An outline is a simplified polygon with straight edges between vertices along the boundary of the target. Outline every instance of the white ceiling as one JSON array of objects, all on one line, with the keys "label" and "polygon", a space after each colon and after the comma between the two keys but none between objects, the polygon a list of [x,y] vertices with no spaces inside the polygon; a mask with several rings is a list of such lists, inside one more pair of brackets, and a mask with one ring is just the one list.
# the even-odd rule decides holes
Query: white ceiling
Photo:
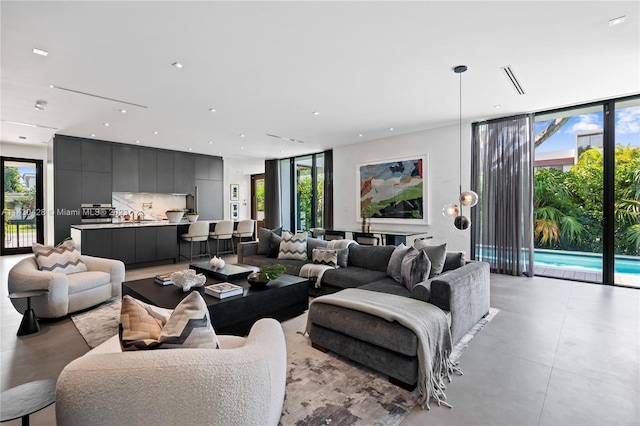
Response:
[{"label": "white ceiling", "polygon": [[[638,1],[464,2],[365,2],[295,2],[69,1],[1,1],[1,142],[33,144],[47,143],[55,133],[120,142],[217,155],[231,159],[288,157],[353,143],[457,123],[459,112],[459,78],[451,68],[465,63],[470,69],[462,75],[464,121],[471,121],[553,108],[640,92],[640,34]],[[518,96],[499,68],[510,64],[527,92]],[[50,84],[141,105],[145,108],[51,88]],[[607,21],[626,14],[626,22],[610,28]],[[34,109],[36,99],[48,102],[44,112]],[[31,53],[35,47],[49,51],[47,58]],[[267,133],[303,141],[304,143],[266,137]],[[24,127],[7,121],[35,124],[51,128]],[[171,66],[176,60],[185,65],[181,70]]]}]

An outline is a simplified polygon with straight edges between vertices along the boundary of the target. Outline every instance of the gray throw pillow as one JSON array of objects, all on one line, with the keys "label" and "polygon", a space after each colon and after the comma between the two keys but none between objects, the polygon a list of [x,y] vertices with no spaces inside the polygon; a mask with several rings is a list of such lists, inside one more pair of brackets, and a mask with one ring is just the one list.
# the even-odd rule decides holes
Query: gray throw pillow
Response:
[{"label": "gray throw pillow", "polygon": [[258,244],[257,255],[268,255],[270,251],[271,243],[271,234],[274,233],[277,235],[281,235],[282,231],[282,227],[272,230],[265,228],[258,228]]},{"label": "gray throw pillow", "polygon": [[277,258],[279,253],[280,246],[281,240],[282,242],[282,237],[272,232],[271,234],[270,243],[270,248],[267,257],[273,258]]},{"label": "gray throw pillow", "polygon": [[348,264],[349,247],[341,249],[339,249],[335,250],[337,251],[337,262],[338,266],[346,268]]},{"label": "gray throw pillow", "polygon": [[416,240],[414,244],[415,248],[424,251],[431,262],[431,271],[429,277],[430,278],[441,274],[443,270],[446,257],[446,243],[436,246],[432,245],[428,245],[424,240]]},{"label": "gray throw pillow", "polygon": [[396,247],[391,256],[387,268],[387,276],[393,279],[400,284],[401,281],[401,271],[402,261],[408,251],[412,247],[407,247],[402,243]]},{"label": "gray throw pillow", "polygon": [[401,284],[406,288],[411,291],[415,285],[427,279],[431,268],[431,264],[425,252],[410,246],[402,261],[401,270]]}]

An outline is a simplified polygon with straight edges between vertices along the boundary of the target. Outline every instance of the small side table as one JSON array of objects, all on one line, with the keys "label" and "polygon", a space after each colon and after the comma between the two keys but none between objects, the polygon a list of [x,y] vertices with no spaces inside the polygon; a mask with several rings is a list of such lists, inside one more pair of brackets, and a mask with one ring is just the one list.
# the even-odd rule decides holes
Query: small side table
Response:
[{"label": "small side table", "polygon": [[18,336],[28,335],[40,331],[40,327],[34,312],[31,306],[31,297],[39,296],[48,293],[48,290],[30,290],[28,291],[16,292],[9,294],[8,298],[15,299],[27,298],[27,309],[24,313],[22,320],[17,333]]},{"label": "small side table", "polygon": [[34,413],[50,405],[55,402],[56,380],[52,379],[46,379],[26,383],[7,390],[1,393],[1,400],[0,404],[2,408],[0,422],[10,421],[18,418],[22,418],[22,426],[29,426],[29,415]]}]

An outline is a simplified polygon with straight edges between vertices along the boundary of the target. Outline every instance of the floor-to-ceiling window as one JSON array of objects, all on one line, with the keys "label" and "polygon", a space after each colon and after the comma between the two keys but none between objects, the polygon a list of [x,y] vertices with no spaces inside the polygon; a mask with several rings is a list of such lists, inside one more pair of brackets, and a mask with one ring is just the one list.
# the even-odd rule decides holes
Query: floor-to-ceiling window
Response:
[{"label": "floor-to-ceiling window", "polygon": [[535,188],[534,205],[535,261],[537,274],[595,282],[612,283],[640,287],[640,98],[618,100],[565,109],[536,115],[535,140]]},{"label": "floor-to-ceiling window", "polygon": [[3,171],[2,180],[3,193],[2,206],[2,244],[1,251],[2,255],[9,254],[26,253],[31,251],[31,247],[34,242],[42,243],[44,239],[43,226],[44,213],[43,204],[43,162],[39,160],[34,160],[18,158],[0,157]]},{"label": "floor-to-ceiling window", "polygon": [[313,228],[322,227],[322,223],[324,204],[324,152],[280,160],[281,206],[283,227],[292,231],[309,231]]}]

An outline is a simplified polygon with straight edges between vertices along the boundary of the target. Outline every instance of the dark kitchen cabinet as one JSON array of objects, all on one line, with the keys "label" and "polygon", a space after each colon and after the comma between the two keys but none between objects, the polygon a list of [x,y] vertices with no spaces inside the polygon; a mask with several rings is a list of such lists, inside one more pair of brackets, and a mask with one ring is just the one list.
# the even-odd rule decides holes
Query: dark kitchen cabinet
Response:
[{"label": "dark kitchen cabinet", "polygon": [[174,189],[175,193],[184,194],[193,194],[195,186],[195,156],[190,154],[174,153]]},{"label": "dark kitchen cabinet", "polygon": [[112,184],[111,173],[83,171],[81,173],[81,193],[82,203],[89,203],[93,204],[100,203],[111,204],[112,200]]},{"label": "dark kitchen cabinet", "polygon": [[157,151],[157,192],[162,193],[174,193],[174,153],[169,151]]},{"label": "dark kitchen cabinet", "polygon": [[156,258],[159,260],[170,259],[175,259],[177,256],[177,245],[178,243],[176,226],[163,226],[155,228],[157,232]]},{"label": "dark kitchen cabinet", "polygon": [[102,172],[111,173],[112,169],[111,159],[112,161],[111,149],[111,145],[100,142],[88,141],[82,141],[82,165],[81,167],[83,171]]},{"label": "dark kitchen cabinet", "polygon": [[80,206],[82,202],[81,195],[81,178],[82,172],[73,170],[60,170],[56,169],[54,172],[54,212],[54,241],[56,244],[70,236],[70,225],[75,224],[79,224],[81,220],[80,210]]},{"label": "dark kitchen cabinet", "polygon": [[199,155],[195,157],[195,179],[204,179],[209,180],[209,156]]},{"label": "dark kitchen cabinet", "polygon": [[120,260],[126,264],[131,264],[136,263],[136,229],[126,228],[113,228],[111,237],[112,251],[112,258]]},{"label": "dark kitchen cabinet", "polygon": [[224,219],[224,205],[221,201],[223,198],[223,181],[197,180],[196,183],[198,189],[197,206],[197,210],[199,214],[199,220],[209,220]]},{"label": "dark kitchen cabinet", "polygon": [[141,227],[135,229],[136,263],[151,262],[156,260],[157,241],[157,234],[156,227]]},{"label": "dark kitchen cabinet", "polygon": [[209,169],[209,180],[213,180],[222,181],[223,179],[223,161],[222,157],[208,157]]},{"label": "dark kitchen cabinet", "polygon": [[56,135],[54,139],[54,166],[56,170],[75,170],[80,171],[82,166],[82,145],[81,140],[58,135]]},{"label": "dark kitchen cabinet", "polygon": [[95,229],[91,230],[86,230],[82,231],[82,254],[92,256],[104,258],[112,258],[112,229]]},{"label": "dark kitchen cabinet", "polygon": [[157,150],[139,148],[138,153],[138,191],[143,192],[154,193],[158,192],[157,176],[158,174],[158,159]]},{"label": "dark kitchen cabinet", "polygon": [[112,192],[139,192],[139,180],[138,172],[139,166],[138,151],[137,147],[122,145],[124,146],[113,146],[112,151],[113,164],[112,165]]}]

